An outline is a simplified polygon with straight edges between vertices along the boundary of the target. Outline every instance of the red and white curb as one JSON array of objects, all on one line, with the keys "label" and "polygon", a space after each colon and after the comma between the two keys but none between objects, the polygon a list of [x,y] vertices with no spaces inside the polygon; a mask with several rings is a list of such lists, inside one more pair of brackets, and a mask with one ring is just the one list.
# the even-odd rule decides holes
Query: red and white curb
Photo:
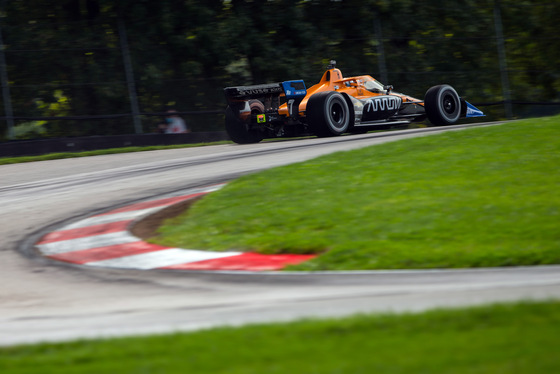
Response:
[{"label": "red and white curb", "polygon": [[43,256],[56,260],[81,265],[110,268],[150,270],[154,269],[241,271],[268,271],[279,270],[290,264],[297,264],[315,257],[315,255],[268,255],[246,252],[218,252],[167,247],[145,242],[131,234],[128,229],[137,220],[174,204],[201,196],[210,192],[220,189],[223,184],[204,188],[188,190],[179,195],[137,203],[84,219],[65,226],[44,236],[36,243],[36,247]]}]

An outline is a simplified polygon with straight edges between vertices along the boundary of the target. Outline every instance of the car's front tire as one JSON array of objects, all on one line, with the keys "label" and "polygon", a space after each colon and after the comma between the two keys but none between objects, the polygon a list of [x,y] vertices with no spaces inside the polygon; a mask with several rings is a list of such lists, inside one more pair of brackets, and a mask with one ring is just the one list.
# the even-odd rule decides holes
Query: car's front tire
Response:
[{"label": "car's front tire", "polygon": [[306,118],[312,132],[316,135],[322,137],[340,135],[348,131],[350,125],[350,121],[352,117],[351,109],[343,95],[340,93],[331,91],[317,93],[311,96],[307,104],[306,113]]},{"label": "car's front tire", "polygon": [[[238,117],[232,108],[228,106],[225,113],[225,125],[227,134],[233,142],[240,144],[246,144],[257,143],[263,140],[264,136],[264,132],[257,129],[250,129],[247,124]],[[264,113],[264,105],[258,100],[250,100],[249,104],[252,114],[257,114]]]},{"label": "car's front tire", "polygon": [[424,101],[425,109],[428,118],[432,124],[440,126],[453,124],[459,120],[461,113],[461,101],[459,96],[455,90],[449,85],[439,85],[430,88],[426,93]]}]

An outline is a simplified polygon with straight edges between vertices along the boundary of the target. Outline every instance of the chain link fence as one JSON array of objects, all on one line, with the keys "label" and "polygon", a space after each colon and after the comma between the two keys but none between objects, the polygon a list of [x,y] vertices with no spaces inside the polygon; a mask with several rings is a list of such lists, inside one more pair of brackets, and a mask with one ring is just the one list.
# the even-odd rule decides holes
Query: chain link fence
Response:
[{"label": "chain link fence", "polygon": [[[192,56],[204,51],[176,50],[172,40],[157,40],[143,36],[134,20],[116,17],[102,20],[64,21],[53,19],[30,20],[24,24],[13,21],[8,15],[0,22],[0,77],[2,81],[2,107],[0,111],[0,140],[48,137],[132,134],[156,132],[166,109],[175,108],[193,131],[222,131],[224,105],[223,87],[247,83],[248,63],[243,59],[234,59],[214,77]],[[369,74],[405,93],[421,98],[430,86],[443,83],[451,84],[470,101],[484,109],[488,120],[549,115],[560,112],[558,92],[534,94],[548,80],[560,81],[560,61],[553,61],[544,69],[540,66],[530,69],[531,64],[519,65],[520,58],[510,59],[509,55],[520,54],[536,38],[557,46],[559,38],[556,34],[529,35],[502,23],[499,2],[494,2],[493,17],[477,22],[486,22],[484,36],[479,32],[468,33],[469,25],[464,25],[465,34],[434,35],[428,31],[411,36],[398,34],[393,26],[388,33],[385,27],[389,21],[379,17],[371,18],[366,35],[357,36],[339,35],[324,47],[326,56],[310,56],[317,67],[323,59],[336,58],[345,75]],[[279,79],[304,79],[308,87],[318,81],[323,71],[317,69],[313,76],[308,68],[302,76],[286,76]],[[534,3],[531,7],[541,7],[540,12],[557,12],[558,3]],[[345,55],[361,62],[345,67]],[[523,2],[515,12],[523,13]]]}]

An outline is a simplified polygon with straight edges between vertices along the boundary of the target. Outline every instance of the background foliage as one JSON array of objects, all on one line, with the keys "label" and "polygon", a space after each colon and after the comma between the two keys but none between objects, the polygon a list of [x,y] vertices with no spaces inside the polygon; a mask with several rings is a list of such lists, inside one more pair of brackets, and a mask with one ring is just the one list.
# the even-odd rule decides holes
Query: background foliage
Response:
[{"label": "background foliage", "polygon": [[[370,74],[395,86],[397,90],[419,97],[432,85],[449,82],[472,103],[503,101],[494,20],[495,0],[438,0],[420,3],[410,0],[271,0],[267,1],[225,0],[194,1],[190,0],[63,0],[55,2],[32,0],[11,0],[2,2],[1,24],[14,117],[126,114],[131,112],[118,25],[122,22],[128,40],[140,112],[161,112],[170,107],[183,111],[222,111],[225,105],[221,88],[230,85],[253,84],[301,78],[309,85],[317,82],[329,59],[335,59],[345,75]],[[549,102],[560,100],[560,38],[555,31],[560,14],[558,2],[501,0],[501,10],[512,99]],[[101,120],[15,121],[18,137],[99,135],[134,133],[131,116]],[[185,116],[195,131],[221,130],[220,114]],[[558,107],[539,107],[516,106],[513,114],[518,117],[549,114]],[[143,132],[153,131],[159,117],[142,117]],[[503,107],[485,107],[491,119],[504,117]],[[6,139],[6,121],[0,121],[0,140]],[[376,35],[376,21],[382,33]],[[0,115],[6,116],[2,105]]]}]

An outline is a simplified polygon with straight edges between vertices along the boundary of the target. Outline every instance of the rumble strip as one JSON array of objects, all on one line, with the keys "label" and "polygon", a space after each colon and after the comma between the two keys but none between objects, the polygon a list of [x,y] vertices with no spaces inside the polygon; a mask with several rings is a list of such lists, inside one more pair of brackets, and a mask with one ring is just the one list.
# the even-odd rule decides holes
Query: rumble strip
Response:
[{"label": "rumble strip", "polygon": [[268,271],[279,270],[287,265],[300,263],[316,256],[313,255],[265,255],[247,252],[217,252],[167,247],[145,242],[131,234],[128,229],[137,220],[174,204],[198,197],[221,188],[223,184],[196,190],[189,190],[187,194],[138,203],[87,218],[65,226],[44,236],[35,245],[42,255],[55,260],[81,265],[112,268],[149,270],[150,269],[243,271]]}]

